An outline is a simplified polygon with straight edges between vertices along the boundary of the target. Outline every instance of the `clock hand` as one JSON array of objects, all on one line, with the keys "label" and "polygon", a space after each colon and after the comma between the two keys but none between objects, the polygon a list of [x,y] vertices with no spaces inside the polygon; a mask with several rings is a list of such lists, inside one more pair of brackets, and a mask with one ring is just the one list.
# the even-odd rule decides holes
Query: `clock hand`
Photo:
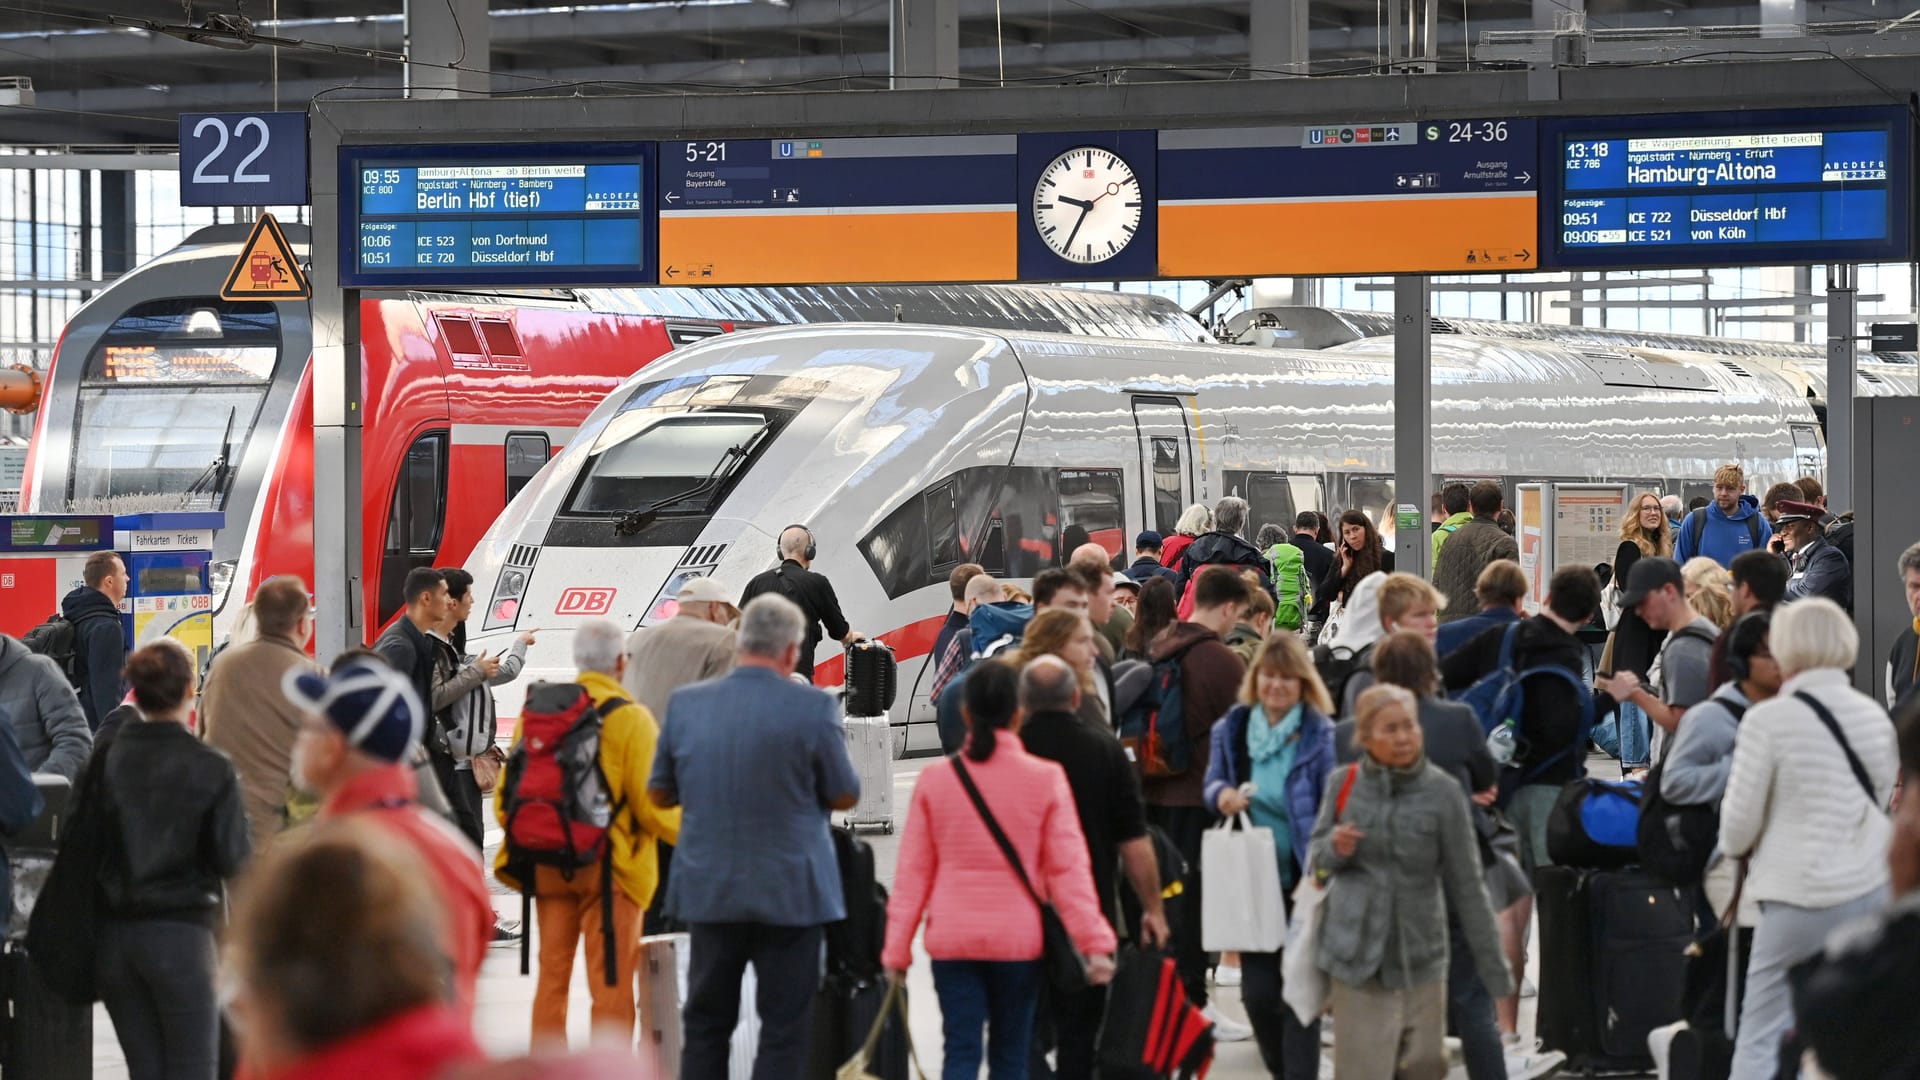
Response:
[{"label": "clock hand", "polygon": [[1077,232],[1088,216],[1092,207],[1091,203],[1087,203],[1082,207],[1080,215],[1062,246],[1062,250],[1070,250]]},{"label": "clock hand", "polygon": [[1109,183],[1104,191],[1087,205],[1089,206],[1100,201],[1109,195],[1118,195],[1120,190],[1120,185],[1116,183]]},{"label": "clock hand", "polygon": [[1093,205],[1092,201],[1081,200],[1062,195],[1057,197],[1056,201],[1065,204],[1082,208],[1083,211],[1090,209]]}]

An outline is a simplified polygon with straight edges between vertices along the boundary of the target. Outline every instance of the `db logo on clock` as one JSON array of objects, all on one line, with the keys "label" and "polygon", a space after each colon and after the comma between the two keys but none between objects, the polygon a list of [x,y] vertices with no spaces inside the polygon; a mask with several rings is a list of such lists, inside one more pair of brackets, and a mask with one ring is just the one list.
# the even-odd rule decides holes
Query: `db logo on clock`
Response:
[{"label": "db logo on clock", "polygon": [[590,588],[574,587],[562,591],[554,614],[565,616],[592,616],[605,614],[610,610],[617,590],[613,588]]}]

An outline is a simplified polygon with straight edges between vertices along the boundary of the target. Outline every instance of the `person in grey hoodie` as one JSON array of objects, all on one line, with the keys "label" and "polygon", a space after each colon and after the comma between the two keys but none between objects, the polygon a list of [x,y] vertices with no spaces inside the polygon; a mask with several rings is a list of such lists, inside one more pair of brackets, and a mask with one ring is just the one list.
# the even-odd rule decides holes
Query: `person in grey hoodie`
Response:
[{"label": "person in grey hoodie", "polygon": [[1309,848],[1316,875],[1328,888],[1316,963],[1330,975],[1335,1030],[1334,1069],[1341,1080],[1444,1080],[1450,1067],[1445,1045],[1449,914],[1457,919],[1487,991],[1496,998],[1511,992],[1513,981],[1502,952],[1498,927],[1484,883],[1466,796],[1452,776],[1427,761],[1414,694],[1399,686],[1376,685],[1361,695],[1355,710],[1364,759],[1331,774]]},{"label": "person in grey hoodie", "polygon": [[55,660],[35,654],[17,639],[0,633],[0,712],[5,714],[30,771],[52,773],[77,781],[91,753],[93,738],[81,702]]}]

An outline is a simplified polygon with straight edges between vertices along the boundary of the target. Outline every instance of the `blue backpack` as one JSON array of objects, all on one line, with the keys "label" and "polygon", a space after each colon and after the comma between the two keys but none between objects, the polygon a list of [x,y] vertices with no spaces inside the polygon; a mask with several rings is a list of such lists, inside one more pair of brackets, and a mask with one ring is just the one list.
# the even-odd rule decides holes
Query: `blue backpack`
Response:
[{"label": "blue backpack", "polygon": [[1185,728],[1182,660],[1186,649],[1152,663],[1150,682],[1137,701],[1122,717],[1119,726],[1120,741],[1129,759],[1143,778],[1154,779],[1178,776],[1193,768],[1193,749]]},{"label": "blue backpack", "polygon": [[[1571,744],[1522,774],[1502,780],[1502,803],[1517,789],[1576,751],[1582,752],[1591,734],[1594,712],[1593,694],[1584,681],[1562,667],[1548,665],[1519,670],[1515,661],[1516,641],[1524,620],[1511,623],[1504,632],[1496,667],[1453,698],[1472,708],[1489,738],[1490,746],[1503,741],[1509,748],[1523,739],[1522,719],[1525,708],[1525,688],[1530,679],[1555,679],[1573,689],[1581,711],[1577,735]],[[1494,755],[1504,765],[1514,755]]]}]

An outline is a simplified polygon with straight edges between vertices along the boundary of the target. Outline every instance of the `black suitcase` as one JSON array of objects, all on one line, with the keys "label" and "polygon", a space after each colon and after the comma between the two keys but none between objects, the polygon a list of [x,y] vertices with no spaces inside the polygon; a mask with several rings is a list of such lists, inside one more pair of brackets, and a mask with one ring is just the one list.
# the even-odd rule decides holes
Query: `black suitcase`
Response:
[{"label": "black suitcase", "polygon": [[1537,1026],[1544,1048],[1566,1053],[1569,1071],[1651,1071],[1653,1065],[1646,1038],[1653,1029],[1681,1019],[1687,947],[1693,939],[1693,906],[1690,891],[1665,884],[1637,869],[1593,871],[1554,866],[1537,869],[1534,878],[1540,927],[1541,983],[1539,990]]},{"label": "black suitcase", "polygon": [[22,945],[10,942],[0,954],[0,991],[5,995],[5,1008],[0,1013],[0,1080],[91,1080],[93,1068],[93,1008],[71,1004],[58,997],[40,979]]},{"label": "black suitcase", "polygon": [[878,641],[864,640],[846,648],[846,682],[845,715],[852,717],[868,717],[885,715],[893,705],[897,694],[897,664],[892,648]]},{"label": "black suitcase", "polygon": [[[810,1080],[835,1080],[839,1069],[862,1047],[889,993],[885,979],[858,982],[828,975],[816,997],[812,1024],[813,1036],[806,1076]],[[907,1032],[898,1012],[886,1023],[868,1066],[868,1073],[883,1080],[908,1080],[910,1053]]]}]

